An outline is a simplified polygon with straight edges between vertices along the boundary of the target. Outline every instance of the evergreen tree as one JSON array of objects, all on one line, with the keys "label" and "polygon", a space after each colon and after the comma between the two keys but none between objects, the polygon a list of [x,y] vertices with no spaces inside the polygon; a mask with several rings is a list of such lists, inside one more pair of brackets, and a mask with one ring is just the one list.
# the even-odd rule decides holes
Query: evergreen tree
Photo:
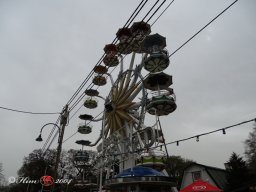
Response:
[{"label": "evergreen tree", "polygon": [[231,191],[235,189],[244,188],[245,188],[244,191],[248,191],[246,187],[250,178],[249,172],[245,161],[240,156],[233,152],[229,160],[225,165],[226,165],[227,177],[227,185],[226,189],[227,191]]}]

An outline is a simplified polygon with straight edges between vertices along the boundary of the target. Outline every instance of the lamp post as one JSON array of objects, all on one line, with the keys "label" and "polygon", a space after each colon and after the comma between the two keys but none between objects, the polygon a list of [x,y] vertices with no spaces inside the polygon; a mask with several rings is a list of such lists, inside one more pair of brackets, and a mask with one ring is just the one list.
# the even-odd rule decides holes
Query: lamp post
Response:
[{"label": "lamp post", "polygon": [[46,124],[41,128],[39,136],[35,140],[40,142],[43,141],[42,136],[42,132],[43,128],[47,126],[48,125],[52,125],[56,126],[59,130],[59,137],[57,151],[55,166],[54,175],[55,180],[58,176],[58,165],[60,160],[60,156],[62,147],[62,143],[64,134],[65,126],[67,125],[69,113],[68,109],[68,105],[66,105],[63,110],[61,114],[60,123],[61,126],[56,125],[58,124],[52,123],[48,123]]},{"label": "lamp post", "polygon": [[59,131],[60,134],[61,129],[57,124],[53,123],[48,123],[46,124],[41,128],[39,136],[35,139],[36,141],[41,142],[43,141],[42,136],[42,131],[44,128],[45,127],[49,125],[53,125],[57,127]]}]

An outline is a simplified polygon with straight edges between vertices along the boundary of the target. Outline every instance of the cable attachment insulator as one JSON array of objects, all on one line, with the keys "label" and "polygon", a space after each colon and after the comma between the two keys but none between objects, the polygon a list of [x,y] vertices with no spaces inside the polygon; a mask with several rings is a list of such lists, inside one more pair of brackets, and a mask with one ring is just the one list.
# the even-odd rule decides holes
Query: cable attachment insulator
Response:
[{"label": "cable attachment insulator", "polygon": [[68,121],[69,116],[68,105],[66,105],[62,112],[61,117],[60,124],[62,125],[66,125]]}]

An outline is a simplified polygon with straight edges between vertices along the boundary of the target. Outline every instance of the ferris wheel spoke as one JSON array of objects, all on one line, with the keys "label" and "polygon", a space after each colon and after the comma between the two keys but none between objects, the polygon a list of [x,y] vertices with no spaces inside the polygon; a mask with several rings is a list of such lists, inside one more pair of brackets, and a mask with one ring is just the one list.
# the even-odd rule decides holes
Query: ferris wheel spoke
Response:
[{"label": "ferris wheel spoke", "polygon": [[117,103],[120,104],[121,104],[127,100],[129,98],[130,94],[132,94],[135,89],[136,89],[138,85],[132,87],[126,91],[123,91],[123,94],[121,94],[120,98]]},{"label": "ferris wheel spoke", "polygon": [[143,84],[139,82],[140,83],[138,83],[133,87],[136,87],[136,89],[134,89],[131,93],[129,97],[129,100],[134,100],[136,96],[140,93],[143,88]]},{"label": "ferris wheel spoke", "polygon": [[139,76],[140,77],[142,81],[143,77],[141,76],[141,72],[144,62],[144,61],[147,56],[147,54],[144,54],[146,55],[141,57],[143,58],[141,62],[138,66],[135,67],[133,76],[133,80],[131,84],[131,86],[134,86],[138,80]]},{"label": "ferris wheel spoke", "polygon": [[135,103],[130,101],[131,100],[125,100],[127,101],[122,104],[117,106],[119,107],[115,108],[119,111],[126,111],[126,109],[130,109]]},{"label": "ferris wheel spoke", "polygon": [[121,97],[123,97],[123,94],[124,96],[129,88],[130,79],[126,78],[125,83],[125,85],[123,89],[122,93],[120,93],[120,95],[118,99]]},{"label": "ferris wheel spoke", "polygon": [[105,131],[104,134],[105,139],[108,135],[110,128],[110,126],[107,126]]},{"label": "ferris wheel spoke", "polygon": [[130,115],[123,111],[117,111],[117,113],[120,117],[126,121],[130,121],[132,118],[131,119]]},{"label": "ferris wheel spoke", "polygon": [[130,64],[129,69],[127,73],[128,73],[127,78],[128,79],[132,78],[131,77],[131,75],[134,63],[135,59],[135,55],[137,55],[133,52]]},{"label": "ferris wheel spoke", "polygon": [[116,94],[118,90],[118,89],[115,85],[114,87],[112,87],[111,92],[110,96],[111,94],[111,99],[114,100],[116,100]]},{"label": "ferris wheel spoke", "polygon": [[115,92],[117,92],[117,96],[116,96],[115,100],[119,98],[122,93],[124,89],[124,84],[126,75],[125,73],[122,79],[120,83],[119,81],[120,85],[116,87],[118,87],[118,90]]},{"label": "ferris wheel spoke", "polygon": [[122,121],[119,115],[118,114],[117,112],[115,116],[115,117],[117,129],[123,128],[122,127]]}]

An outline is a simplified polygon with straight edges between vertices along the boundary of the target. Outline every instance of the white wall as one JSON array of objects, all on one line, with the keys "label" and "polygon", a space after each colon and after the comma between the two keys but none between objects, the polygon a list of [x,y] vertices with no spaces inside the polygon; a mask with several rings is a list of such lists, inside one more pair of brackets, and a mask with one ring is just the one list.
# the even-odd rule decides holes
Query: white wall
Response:
[{"label": "white wall", "polygon": [[193,182],[192,172],[195,172],[200,171],[201,173],[201,179],[208,182],[209,183],[215,186],[216,186],[216,185],[212,179],[210,177],[206,171],[204,167],[197,165],[192,165],[191,167],[187,168],[184,172],[184,173],[181,185],[181,189],[182,189],[187,186],[193,183],[194,181]]}]

